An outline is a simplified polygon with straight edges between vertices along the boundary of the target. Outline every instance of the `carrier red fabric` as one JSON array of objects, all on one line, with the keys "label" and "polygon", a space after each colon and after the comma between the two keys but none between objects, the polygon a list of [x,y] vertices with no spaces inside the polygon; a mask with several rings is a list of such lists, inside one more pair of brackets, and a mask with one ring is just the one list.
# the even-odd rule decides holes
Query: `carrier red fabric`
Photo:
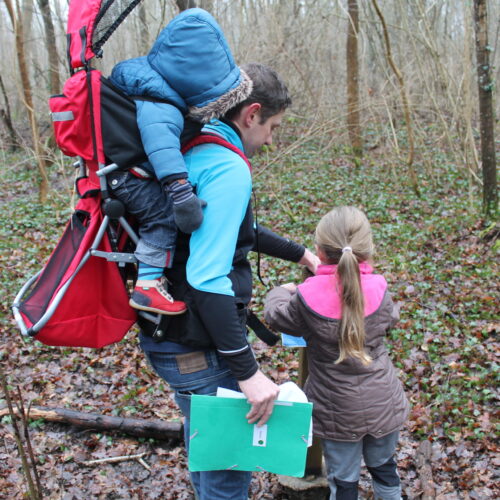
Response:
[{"label": "carrier red fabric", "polygon": [[[99,348],[121,340],[136,320],[136,312],[128,304],[129,298],[117,265],[103,258],[90,256],[71,282],[53,316],[34,338],[47,345]],[[103,219],[100,204],[100,195],[81,198],[63,236],[48,261],[29,296],[24,300],[19,310],[29,328],[40,319],[58,292],[71,277],[91,246]],[[106,234],[97,249],[107,251],[111,250]],[[93,185],[89,183],[89,188],[93,189]]]},{"label": "carrier red fabric", "polygon": [[72,157],[78,156],[88,161],[93,160],[103,164],[105,160],[103,149],[101,125],[101,105],[100,101],[101,91],[101,73],[96,70],[86,71],[82,70],[77,72],[65,82],[62,95],[52,96],[49,100],[49,106],[51,111],[56,142],[63,153]]},{"label": "carrier red fabric", "polygon": [[91,44],[94,28],[96,18],[101,6],[102,0],[71,0],[68,15],[67,34],[69,38],[68,56],[70,60],[71,68],[81,68],[84,64],[95,56]]}]

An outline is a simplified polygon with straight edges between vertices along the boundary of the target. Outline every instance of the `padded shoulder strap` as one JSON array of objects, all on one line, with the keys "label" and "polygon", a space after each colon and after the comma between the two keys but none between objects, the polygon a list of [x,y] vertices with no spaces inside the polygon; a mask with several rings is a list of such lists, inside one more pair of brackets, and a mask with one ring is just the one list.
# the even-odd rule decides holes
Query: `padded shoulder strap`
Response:
[{"label": "padded shoulder strap", "polygon": [[227,148],[239,155],[246,163],[252,173],[252,167],[250,162],[244,153],[238,148],[234,145],[222,138],[221,137],[209,134],[201,134],[187,142],[181,149],[181,152],[184,154],[191,149],[196,146],[202,144],[217,144]]}]

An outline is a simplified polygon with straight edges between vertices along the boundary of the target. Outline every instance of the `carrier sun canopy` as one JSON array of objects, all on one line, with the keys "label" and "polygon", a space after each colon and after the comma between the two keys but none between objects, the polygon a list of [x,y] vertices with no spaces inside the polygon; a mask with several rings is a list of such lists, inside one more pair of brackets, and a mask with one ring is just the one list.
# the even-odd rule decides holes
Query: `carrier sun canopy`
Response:
[{"label": "carrier sun canopy", "polygon": [[67,29],[68,45],[68,56],[71,68],[75,69],[83,66],[94,57],[101,55],[101,48],[116,29],[134,8],[139,4],[141,0],[70,0]]}]

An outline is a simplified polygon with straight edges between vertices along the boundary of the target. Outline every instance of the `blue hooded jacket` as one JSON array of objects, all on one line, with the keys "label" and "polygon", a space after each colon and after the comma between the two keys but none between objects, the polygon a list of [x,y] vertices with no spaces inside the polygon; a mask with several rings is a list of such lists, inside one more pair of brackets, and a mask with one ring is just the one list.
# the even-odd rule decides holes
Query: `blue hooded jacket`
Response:
[{"label": "blue hooded jacket", "polygon": [[252,86],[251,82],[235,63],[221,28],[212,16],[201,8],[187,9],[177,16],[163,29],[148,55],[118,63],[113,69],[110,79],[112,83],[131,96],[138,96],[164,100],[169,103],[136,100],[137,120],[144,148],[149,160],[144,167],[156,175],[159,180],[172,180],[188,176],[180,150],[180,135],[184,126],[184,117],[188,112],[193,119],[205,123],[214,117],[220,116],[250,94]]}]

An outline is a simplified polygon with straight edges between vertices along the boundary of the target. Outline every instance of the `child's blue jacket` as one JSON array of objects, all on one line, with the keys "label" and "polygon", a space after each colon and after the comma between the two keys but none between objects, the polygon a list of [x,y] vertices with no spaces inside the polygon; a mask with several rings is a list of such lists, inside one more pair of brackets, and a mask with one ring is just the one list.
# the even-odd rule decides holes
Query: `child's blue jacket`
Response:
[{"label": "child's blue jacket", "polygon": [[147,56],[131,59],[118,63],[114,68],[110,78],[112,83],[131,96],[139,96],[168,101],[168,103],[136,100],[137,112],[137,121],[145,151],[148,156],[149,162],[143,166],[152,172],[160,180],[187,177],[186,169],[180,149],[180,137],[184,124],[184,117],[190,107],[203,107],[238,85],[241,79],[240,70],[236,65],[221,29],[213,17],[206,11],[197,8],[186,10],[172,20],[161,33]]}]

